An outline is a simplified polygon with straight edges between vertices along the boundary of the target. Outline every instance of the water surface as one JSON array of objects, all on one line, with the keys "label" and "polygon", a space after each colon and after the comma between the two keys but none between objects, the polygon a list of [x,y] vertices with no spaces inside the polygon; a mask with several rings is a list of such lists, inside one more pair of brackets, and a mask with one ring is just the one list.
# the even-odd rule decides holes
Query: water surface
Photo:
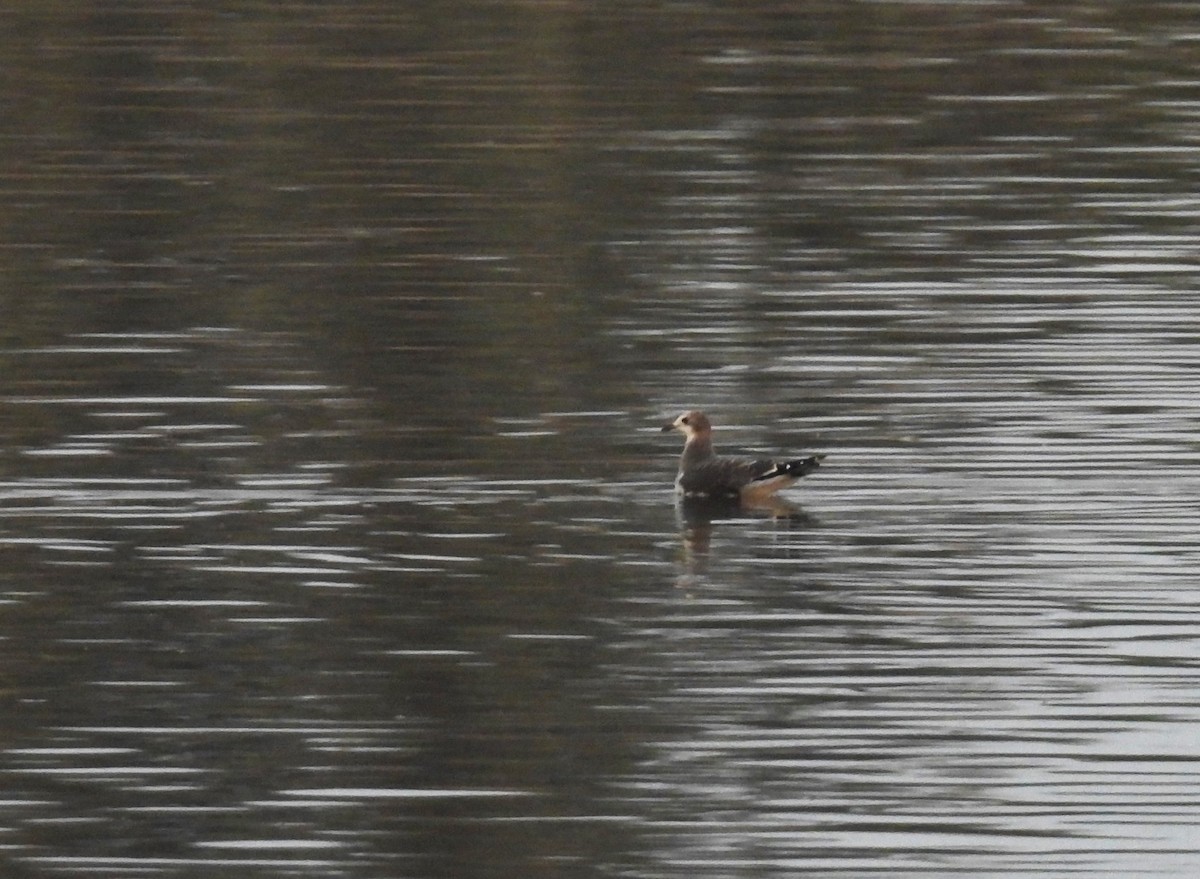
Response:
[{"label": "water surface", "polygon": [[[0,858],[12,876],[795,876],[1194,876],[1198,669],[1195,384],[1200,358],[1194,250],[1198,41],[1190,3],[1068,4],[1049,13],[1014,4],[617,4],[594,10],[511,3],[266,8],[130,2],[108,10],[11,13],[1,41],[9,122],[0,172],[0,309],[0,669]],[[750,454],[826,452],[825,466],[789,493],[790,513],[677,509],[670,488],[678,446],[657,425],[691,406],[709,411],[723,449]]]}]

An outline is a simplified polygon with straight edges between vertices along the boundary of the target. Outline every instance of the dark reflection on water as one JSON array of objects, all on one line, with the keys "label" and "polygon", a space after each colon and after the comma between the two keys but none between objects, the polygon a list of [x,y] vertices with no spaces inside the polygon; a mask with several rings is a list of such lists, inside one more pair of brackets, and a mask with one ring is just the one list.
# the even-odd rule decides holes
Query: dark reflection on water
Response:
[{"label": "dark reflection on water", "polygon": [[[1191,4],[1000,3],[610,4],[594,9],[538,4],[263,6],[131,2],[103,9],[5,12],[0,320],[0,699],[0,857],[12,876],[391,876],[1194,875],[1197,744],[1196,455],[1195,130],[1199,46]],[[669,488],[678,449],[655,429],[663,416],[695,404],[713,414],[722,448],[756,454],[827,452],[826,463],[771,510],[677,508]]]}]

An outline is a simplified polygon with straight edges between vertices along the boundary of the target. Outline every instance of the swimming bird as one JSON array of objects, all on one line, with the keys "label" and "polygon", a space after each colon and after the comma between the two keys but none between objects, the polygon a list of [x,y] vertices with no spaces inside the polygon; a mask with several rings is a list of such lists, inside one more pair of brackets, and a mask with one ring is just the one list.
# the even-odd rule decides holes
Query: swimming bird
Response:
[{"label": "swimming bird", "polygon": [[678,429],[685,435],[685,443],[675,484],[677,491],[686,496],[737,499],[752,502],[761,501],[816,469],[825,456],[820,454],[787,461],[757,460],[722,457],[715,453],[712,442],[712,424],[703,412],[694,410],[682,414],[662,427],[663,433]]}]

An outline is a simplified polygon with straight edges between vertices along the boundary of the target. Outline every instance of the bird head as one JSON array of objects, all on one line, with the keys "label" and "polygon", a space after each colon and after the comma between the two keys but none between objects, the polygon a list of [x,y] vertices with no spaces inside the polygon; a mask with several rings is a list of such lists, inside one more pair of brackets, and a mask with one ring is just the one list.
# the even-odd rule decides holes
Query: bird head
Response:
[{"label": "bird head", "polygon": [[672,430],[680,430],[688,440],[695,436],[711,433],[712,427],[706,415],[698,410],[693,410],[682,414],[662,427],[662,432],[668,432]]}]

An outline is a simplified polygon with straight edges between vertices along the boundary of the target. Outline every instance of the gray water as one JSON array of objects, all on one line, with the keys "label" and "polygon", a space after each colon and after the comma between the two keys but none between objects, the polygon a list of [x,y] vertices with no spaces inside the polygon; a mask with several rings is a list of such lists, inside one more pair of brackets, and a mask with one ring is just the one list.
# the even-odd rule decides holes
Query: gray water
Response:
[{"label": "gray water", "polygon": [[[1200,868],[1200,621],[1197,451],[1200,20],[1192,3],[696,3],[194,4],[133,2],[4,12],[0,200],[0,859],[5,877],[327,877],[1194,876]],[[722,451],[827,455],[823,468],[787,492],[789,511],[677,509],[671,488],[679,441],[657,427],[691,406],[710,412]]]}]

